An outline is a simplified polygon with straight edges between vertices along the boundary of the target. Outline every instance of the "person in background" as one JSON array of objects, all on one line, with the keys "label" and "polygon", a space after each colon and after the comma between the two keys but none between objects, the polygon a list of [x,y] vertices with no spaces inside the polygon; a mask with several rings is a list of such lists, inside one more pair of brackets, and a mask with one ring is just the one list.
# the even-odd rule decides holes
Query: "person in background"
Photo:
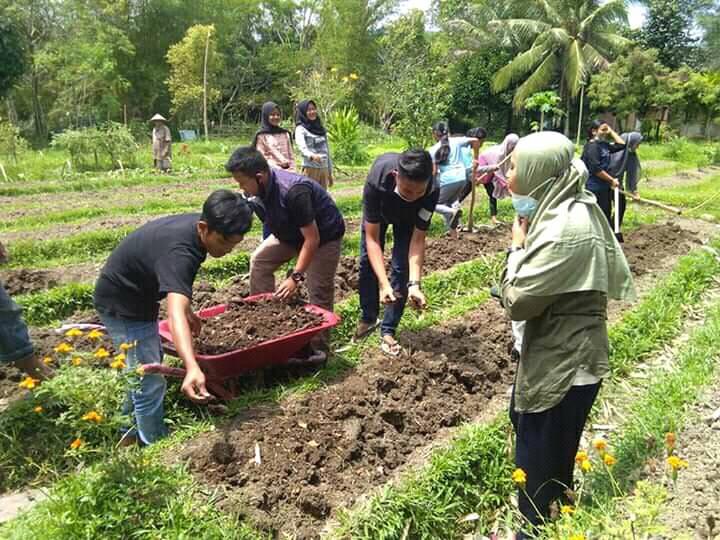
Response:
[{"label": "person in background", "polygon": [[[441,214],[445,222],[446,231],[457,231],[462,211],[460,204],[460,198],[466,186],[466,168],[462,152],[465,147],[472,152],[473,161],[477,159],[479,150],[482,143],[480,138],[474,137],[450,137],[448,127],[445,122],[438,122],[433,127],[433,136],[438,142],[428,150],[433,160],[434,173],[437,177],[440,189],[436,211]],[[474,167],[471,164],[471,175]]]},{"label": "person in background", "polygon": [[296,170],[290,131],[279,126],[283,117],[279,108],[274,102],[266,102],[262,107],[260,128],[256,133],[251,146],[260,152],[272,168],[288,170],[292,172]]},{"label": "person in background", "polygon": [[[34,353],[34,348],[29,335],[28,328],[22,317],[22,309],[14,302],[0,282],[0,364],[12,364],[31,378],[39,380],[45,380],[51,376],[52,372]],[[9,259],[9,255],[4,245],[0,242],[0,264],[6,263]]]},{"label": "person in background", "polygon": [[[159,301],[166,297],[169,324],[174,344],[186,370],[181,389],[188,398],[197,403],[205,403],[212,399],[206,388],[206,379],[197,362],[193,342],[193,335],[199,335],[202,322],[191,309],[193,284],[200,267],[208,255],[221,258],[231,252],[251,227],[252,211],[247,201],[238,194],[228,190],[216,190],[203,203],[202,213],[192,213],[169,216],[150,221],[130,234],[115,248],[106,262],[95,285],[94,304],[109,335],[118,351],[123,343],[135,344],[126,352],[126,371],[135,370],[141,364],[161,363],[163,356],[158,326]],[[123,446],[138,442],[145,445],[153,443],[167,434],[164,417],[165,378],[159,374],[146,372],[141,379],[139,388],[129,391],[123,413],[134,415],[135,427],[126,430],[121,440]]]},{"label": "person in background", "polygon": [[167,121],[161,114],[156,114],[150,119],[153,124],[152,139],[152,147],[153,151],[154,167],[165,173],[170,172],[172,161],[172,138],[170,128],[166,125]]},{"label": "person in background", "polygon": [[589,172],[587,187],[595,196],[598,204],[604,213],[609,224],[613,227],[612,211],[613,189],[620,187],[619,180],[608,172],[610,165],[611,155],[626,149],[625,141],[606,123],[594,119],[588,130],[588,140],[583,149],[581,158]]},{"label": "person in background", "polygon": [[[271,233],[252,254],[250,264],[250,294],[274,292],[281,300],[293,296],[302,282],[306,282],[310,302],[331,311],[334,306],[335,275],[340,258],[342,241],[345,231],[344,220],[334,201],[320,185],[309,178],[280,169],[271,169],[263,156],[251,147],[242,147],[235,150],[225,166],[245,194],[261,198],[265,209],[265,222]],[[321,364],[326,361],[329,350],[329,332],[323,332],[313,340],[297,361],[308,364]],[[293,271],[276,289],[275,272],[294,257],[296,259]]]},{"label": "person in background", "polygon": [[329,152],[327,131],[318,115],[317,106],[313,100],[303,100],[297,106],[295,136],[296,143],[303,157],[302,174],[316,181],[326,190],[333,185],[332,163]]},{"label": "person in background", "polygon": [[635,292],[628,264],[604,216],[585,186],[588,173],[582,161],[574,159],[574,143],[561,134],[552,132],[540,132],[520,139],[512,156],[507,178],[517,216],[512,228],[512,240],[501,282],[501,302],[510,319],[524,324],[512,324],[519,356],[510,407],[510,417],[516,434],[515,455],[516,467],[524,471],[527,481],[518,494],[519,508],[526,521],[517,539],[529,538],[550,515],[551,504],[560,498],[565,505],[565,489],[572,489],[575,458],[584,426],[603,380],[609,373],[609,348],[606,319],[608,298],[631,301]]},{"label": "person in background", "polygon": [[[643,140],[642,134],[638,132],[622,133],[620,137],[626,143],[626,147],[624,151],[611,154],[610,158],[609,173],[618,179],[620,184],[620,189],[628,192],[634,197],[638,197],[638,185],[641,169],[640,161],[637,154],[637,150]],[[627,205],[626,196],[621,193],[619,199],[619,221],[621,228],[622,226]],[[620,233],[620,241],[622,241],[622,234]]]},{"label": "person in background", "polygon": [[[421,288],[421,280],[425,254],[426,237],[439,196],[439,188],[433,178],[433,165],[431,155],[423,149],[413,149],[401,153],[386,153],[377,158],[369,171],[363,192],[363,219],[361,227],[361,237],[359,275],[359,293],[361,309],[361,318],[356,330],[355,339],[359,339],[371,333],[379,325],[378,316],[381,302],[386,307],[381,325],[381,350],[389,356],[399,356],[402,348],[394,337],[408,299],[415,308],[423,309],[427,303]],[[391,224],[393,228],[393,241],[390,280],[387,275],[383,253],[387,231]]]},{"label": "person in background", "polygon": [[478,161],[475,178],[476,183],[483,185],[488,196],[491,220],[494,225],[501,223],[497,217],[497,200],[507,196],[507,184],[506,175],[510,167],[510,160],[506,159],[513,151],[519,139],[518,135],[511,133],[506,136],[501,144],[495,145],[482,152],[478,158]]}]

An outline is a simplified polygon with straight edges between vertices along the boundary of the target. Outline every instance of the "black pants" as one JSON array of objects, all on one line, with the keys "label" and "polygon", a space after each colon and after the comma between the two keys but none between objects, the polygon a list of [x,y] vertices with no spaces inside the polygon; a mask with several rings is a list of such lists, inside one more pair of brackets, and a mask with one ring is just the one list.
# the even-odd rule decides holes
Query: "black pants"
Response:
[{"label": "black pants", "polygon": [[[596,197],[598,204],[605,215],[612,230],[614,231],[614,217],[613,213],[614,201],[614,190],[610,189],[606,190],[600,190],[590,189]],[[620,226],[622,227],[624,217],[627,205],[626,197],[621,193],[619,197],[619,218]]]},{"label": "black pants", "polygon": [[[520,513],[525,517],[524,530],[517,536],[517,540],[531,537],[532,527],[540,525],[548,518],[550,505],[554,501],[564,498],[566,487],[573,488],[573,470],[580,440],[588,415],[602,383],[583,386],[573,386],[560,403],[548,410],[538,413],[515,413],[514,388],[510,406],[510,416],[516,435],[515,463],[517,467],[523,469],[528,477],[525,491],[520,490],[518,495]],[[531,502],[525,492],[532,498]]]},{"label": "black pants", "polygon": [[490,213],[491,217],[497,216],[497,199],[493,195],[495,185],[491,182],[486,183],[488,184],[484,184],[485,190],[488,196],[489,200],[489,205]]}]

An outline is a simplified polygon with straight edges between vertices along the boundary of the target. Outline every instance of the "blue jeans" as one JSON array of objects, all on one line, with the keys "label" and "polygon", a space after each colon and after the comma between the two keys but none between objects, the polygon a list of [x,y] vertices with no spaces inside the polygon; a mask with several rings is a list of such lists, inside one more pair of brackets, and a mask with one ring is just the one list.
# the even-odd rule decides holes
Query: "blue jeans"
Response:
[{"label": "blue jeans", "polygon": [[22,318],[22,310],[10,297],[1,284],[0,286],[0,363],[9,363],[26,358],[33,353],[33,346],[30,340],[27,326]]},{"label": "blue jeans", "polygon": [[[396,302],[390,305],[386,305],[381,326],[381,336],[394,335],[403,314],[407,298],[407,284],[409,277],[409,247],[415,225],[393,225],[393,231],[394,241],[392,249],[391,270],[390,281],[394,291],[402,295]],[[373,323],[377,320],[379,312],[379,284],[368,257],[365,233],[365,223],[363,222],[361,228],[360,262],[359,267],[359,291],[362,322]],[[380,223],[380,246],[384,250],[388,224]]]},{"label": "blue jeans", "polygon": [[[137,435],[143,444],[150,444],[167,435],[167,429],[164,423],[164,398],[166,390],[166,382],[164,376],[157,374],[146,374],[141,377],[139,388],[129,391],[123,409],[123,414],[134,416],[135,426],[129,430],[133,435]],[[135,321],[113,317],[101,312],[100,317],[117,350],[123,342],[135,345],[126,352],[126,371],[135,370],[141,364],[161,363],[163,355],[157,321]]]}]

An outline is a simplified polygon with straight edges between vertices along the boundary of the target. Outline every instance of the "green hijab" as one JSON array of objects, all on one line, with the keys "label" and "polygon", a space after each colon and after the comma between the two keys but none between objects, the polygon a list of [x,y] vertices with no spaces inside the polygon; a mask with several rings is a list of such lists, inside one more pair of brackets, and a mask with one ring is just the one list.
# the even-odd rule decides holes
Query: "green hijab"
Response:
[{"label": "green hijab", "polygon": [[593,195],[584,188],[589,173],[582,161],[574,158],[574,145],[567,137],[555,132],[540,132],[521,138],[515,149],[517,179],[515,184],[518,194],[526,194],[538,200],[538,206],[530,221],[524,252],[512,284],[527,295],[547,296],[584,291],[603,291],[610,299],[631,300],[636,296],[629,267],[620,246]]}]

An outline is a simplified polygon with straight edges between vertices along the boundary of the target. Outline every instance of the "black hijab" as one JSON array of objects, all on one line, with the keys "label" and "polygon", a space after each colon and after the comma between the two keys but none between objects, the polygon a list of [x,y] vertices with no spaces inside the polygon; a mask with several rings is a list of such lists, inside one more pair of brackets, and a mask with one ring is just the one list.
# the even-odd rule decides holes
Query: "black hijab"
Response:
[{"label": "black hijab", "polygon": [[273,102],[270,101],[263,104],[261,111],[261,122],[260,129],[257,131],[253,140],[252,146],[256,147],[258,136],[262,134],[271,134],[286,133],[291,134],[288,130],[279,126],[273,126],[270,122],[269,117],[272,112],[280,108]]},{"label": "black hijab", "polygon": [[304,100],[297,105],[296,126],[301,125],[310,132],[319,136],[326,136],[326,130],[318,116],[312,123],[307,117],[307,110],[310,104],[312,104],[317,108],[316,103],[312,100]]}]

